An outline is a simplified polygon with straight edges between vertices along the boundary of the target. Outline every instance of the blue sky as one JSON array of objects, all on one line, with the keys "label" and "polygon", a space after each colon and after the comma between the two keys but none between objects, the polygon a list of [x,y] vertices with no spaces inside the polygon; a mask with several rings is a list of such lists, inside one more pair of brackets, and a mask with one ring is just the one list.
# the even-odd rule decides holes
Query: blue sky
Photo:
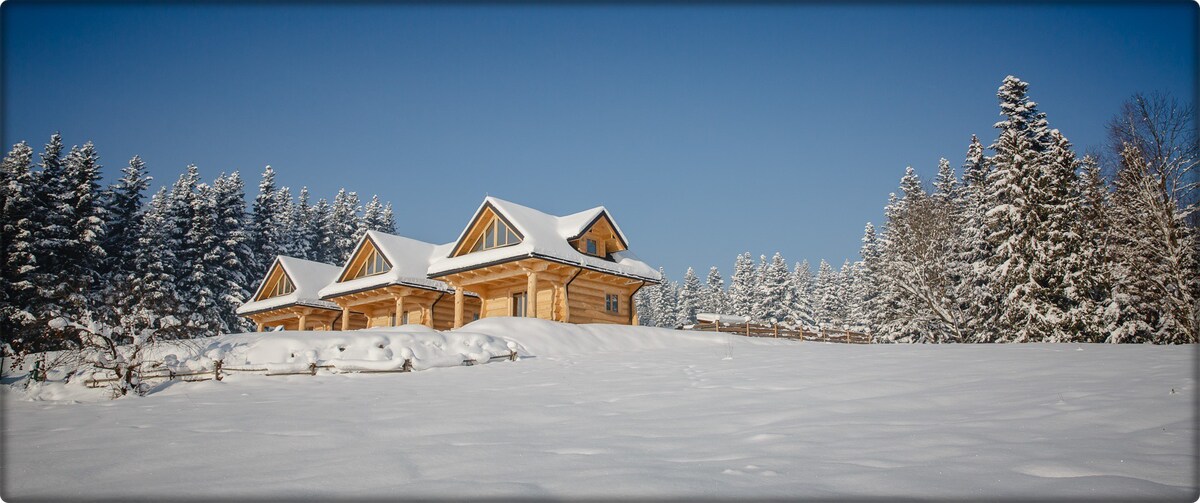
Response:
[{"label": "blue sky", "polygon": [[394,202],[399,234],[440,243],[454,239],[486,193],[554,213],[568,213],[603,204],[611,210],[639,255],[677,279],[688,265],[730,273],[735,253],[782,254],[791,261],[856,259],[864,222],[881,220],[882,206],[909,164],[928,180],[943,156],[959,167],[972,133],[989,145],[998,116],[995,90],[1009,73],[1030,82],[1032,97],[1080,151],[1102,146],[1105,123],[1132,92],[1162,90],[1190,100],[1196,91],[1196,3],[1108,5],[916,5],[484,6],[281,4],[215,5],[49,4],[3,3],[3,143],[27,140],[39,148],[57,130],[70,145],[94,140],[110,177],[134,154],[142,155],[159,184],[168,183],[193,162],[208,180],[223,171],[241,171],[252,191],[265,164],[277,169],[280,183],[330,198],[339,186]]}]

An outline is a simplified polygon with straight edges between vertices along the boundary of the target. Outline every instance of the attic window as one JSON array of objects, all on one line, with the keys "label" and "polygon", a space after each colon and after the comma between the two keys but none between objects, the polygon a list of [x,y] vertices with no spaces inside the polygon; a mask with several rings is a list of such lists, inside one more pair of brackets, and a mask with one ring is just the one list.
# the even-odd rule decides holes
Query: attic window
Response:
[{"label": "attic window", "polygon": [[379,252],[372,248],[366,252],[363,262],[351,277],[352,279],[379,274],[389,271],[391,267]]},{"label": "attic window", "polygon": [[598,248],[596,240],[592,239],[586,239],[586,253],[590,255],[598,255]]},{"label": "attic window", "polygon": [[289,294],[295,291],[294,285],[287,275],[283,275],[280,280],[275,283],[274,287],[267,296],[267,298],[277,297]]},{"label": "attic window", "polygon": [[512,230],[501,220],[497,218],[492,220],[470,249],[470,252],[475,252],[495,248],[517,244],[521,241]]}]

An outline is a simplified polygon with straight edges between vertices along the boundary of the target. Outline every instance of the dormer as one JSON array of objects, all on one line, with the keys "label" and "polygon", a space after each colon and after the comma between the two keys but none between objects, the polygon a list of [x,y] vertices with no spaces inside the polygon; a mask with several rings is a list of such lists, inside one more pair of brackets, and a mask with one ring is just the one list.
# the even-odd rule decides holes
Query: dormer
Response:
[{"label": "dormer", "polygon": [[616,230],[607,213],[602,211],[584,229],[581,233],[569,240],[572,247],[584,254],[601,258],[606,258],[613,253],[629,249],[622,237]]},{"label": "dormer", "polygon": [[256,301],[288,295],[295,292],[295,286],[292,280],[287,274],[280,262],[276,260],[273,265],[269,274],[258,293],[254,299]]},{"label": "dormer", "polygon": [[450,257],[455,257],[481,251],[509,246],[521,243],[524,237],[508,220],[501,215],[489,204],[485,204],[473,220],[462,240],[460,240]]},{"label": "dormer", "polygon": [[344,282],[360,278],[377,275],[390,271],[393,266],[381,252],[373,240],[369,236],[362,240],[360,246],[351,256],[350,260],[337,281]]}]

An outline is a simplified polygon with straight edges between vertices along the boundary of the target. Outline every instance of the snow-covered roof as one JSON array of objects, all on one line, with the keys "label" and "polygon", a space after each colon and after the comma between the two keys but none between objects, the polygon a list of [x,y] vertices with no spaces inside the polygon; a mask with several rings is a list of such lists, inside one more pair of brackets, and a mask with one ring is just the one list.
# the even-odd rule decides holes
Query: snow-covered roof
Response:
[{"label": "snow-covered roof", "polygon": [[365,241],[370,240],[391,266],[387,272],[341,282],[335,282],[346,273],[345,268],[350,266],[350,260],[340,272],[327,281],[327,285],[320,289],[320,298],[328,298],[349,293],[390,285],[404,285],[446,292],[454,291],[445,282],[429,279],[428,272],[433,261],[449,254],[452,244],[437,245],[405,237],[369,230],[360,240],[354,249],[361,249]]},{"label": "snow-covered roof", "polygon": [[[570,245],[569,241],[578,237],[602,215],[607,217],[622,243],[628,243],[622,232],[605,207],[601,206],[566,216],[555,216],[521,205],[489,196],[484,199],[470,222],[455,242],[449,245],[443,258],[432,263],[428,273],[431,278],[488,264],[527,257],[534,257],[624,276],[656,282],[662,281],[660,274],[627,250],[611,253],[612,261],[584,254]],[[510,223],[523,238],[519,244],[465,254],[457,257],[447,257],[452,250],[462,245],[462,241],[484,210],[488,207]]]},{"label": "snow-covered roof", "polygon": [[295,288],[293,292],[288,294],[245,303],[236,309],[237,314],[242,315],[294,305],[299,305],[331,309],[341,309],[336,304],[320,299],[319,292],[324,286],[336,280],[341,268],[333,265],[285,256],[277,256],[275,264],[270,267],[251,298],[258,298],[267,284],[276,265],[280,266]]}]

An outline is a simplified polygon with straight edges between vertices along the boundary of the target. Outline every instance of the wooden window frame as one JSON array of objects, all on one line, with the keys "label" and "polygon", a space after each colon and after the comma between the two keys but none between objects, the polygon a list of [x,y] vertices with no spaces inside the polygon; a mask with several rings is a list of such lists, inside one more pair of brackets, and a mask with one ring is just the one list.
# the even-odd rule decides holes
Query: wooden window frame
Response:
[{"label": "wooden window frame", "polygon": [[606,294],[606,304],[605,309],[607,313],[614,314],[620,314],[619,308],[620,306],[619,295],[615,294]]}]

